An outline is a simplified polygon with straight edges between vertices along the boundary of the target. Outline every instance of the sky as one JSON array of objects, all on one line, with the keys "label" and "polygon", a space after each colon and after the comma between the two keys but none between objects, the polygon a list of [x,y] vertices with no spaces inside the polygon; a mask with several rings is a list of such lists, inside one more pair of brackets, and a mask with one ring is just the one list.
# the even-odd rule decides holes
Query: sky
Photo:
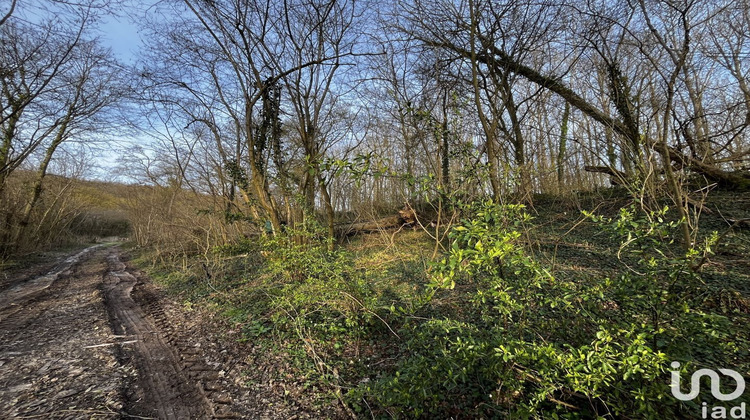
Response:
[{"label": "sky", "polygon": [[148,6],[147,2],[127,0],[122,3],[122,7],[116,12],[119,16],[108,16],[104,18],[99,28],[101,35],[101,40],[104,45],[111,48],[118,58],[126,64],[132,64],[137,57],[138,52],[142,45],[141,34],[138,26],[135,22],[142,20]]},{"label": "sky", "polygon": [[134,24],[130,22],[128,17],[110,17],[101,25],[102,37],[102,42],[105,46],[110,47],[120,60],[127,64],[133,63],[136,59],[137,53],[142,44],[138,28]]},{"label": "sky", "polygon": [[[118,11],[120,16],[108,16],[104,18],[98,28],[102,42],[106,46],[112,48],[113,52],[122,60],[128,63],[135,59],[137,52],[141,45],[138,27],[132,22],[143,14],[143,3],[136,1],[124,1],[122,8]],[[23,5],[27,7],[17,6],[13,15],[30,22],[38,22],[55,12],[56,4],[51,2],[37,2],[33,0]],[[7,12],[7,7],[0,7],[0,14]]]},{"label": "sky", "polygon": [[[123,10],[122,16],[110,16],[105,19],[100,26],[101,40],[103,46],[110,48],[120,62],[126,65],[134,65],[138,57],[138,53],[143,44],[138,26],[133,21],[133,16],[137,15],[137,10],[129,6],[128,10]],[[96,159],[96,167],[92,174],[94,178],[111,181],[128,182],[133,181],[123,174],[116,171],[120,163],[120,156],[123,152],[124,144],[148,143],[148,138],[117,138],[118,146],[100,152]]]}]

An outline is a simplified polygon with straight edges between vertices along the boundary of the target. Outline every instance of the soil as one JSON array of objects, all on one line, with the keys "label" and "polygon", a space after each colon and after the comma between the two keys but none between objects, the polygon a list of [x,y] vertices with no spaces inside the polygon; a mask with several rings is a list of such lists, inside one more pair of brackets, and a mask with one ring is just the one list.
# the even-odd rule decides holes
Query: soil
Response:
[{"label": "soil", "polygon": [[276,417],[247,389],[231,364],[234,359],[220,343],[213,342],[208,347],[205,337],[197,339],[194,326],[203,322],[186,319],[185,312],[175,311],[147,278],[127,265],[118,247],[94,246],[83,251],[60,257],[42,267],[29,267],[6,274],[0,285],[0,418],[145,418],[176,419]]}]

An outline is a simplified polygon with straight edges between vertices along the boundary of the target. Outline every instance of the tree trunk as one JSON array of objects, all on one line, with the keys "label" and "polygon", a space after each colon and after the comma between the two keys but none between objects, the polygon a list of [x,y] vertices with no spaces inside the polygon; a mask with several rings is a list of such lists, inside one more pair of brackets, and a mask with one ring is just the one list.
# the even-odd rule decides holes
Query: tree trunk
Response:
[{"label": "tree trunk", "polygon": [[568,124],[570,112],[570,104],[566,102],[562,118],[561,131],[556,163],[557,167],[557,185],[558,193],[562,193],[563,188],[565,173],[564,167],[567,144],[568,128]]},{"label": "tree trunk", "polygon": [[335,214],[330,195],[326,184],[323,176],[318,172],[318,178],[321,195],[323,199],[326,212],[326,217],[328,234],[329,238],[329,250],[333,251],[334,246],[335,232],[334,224]]},{"label": "tree trunk", "polygon": [[475,105],[485,136],[485,145],[488,161],[489,175],[493,198],[497,203],[501,199],[501,193],[497,163],[497,151],[495,147],[495,135],[497,131],[497,126],[496,121],[490,122],[482,107],[480,92],[478,63],[480,60],[475,48],[475,41],[478,36],[477,20],[474,2],[470,2],[471,24],[471,52],[464,51],[464,56],[471,60],[472,85]]},{"label": "tree trunk", "polygon": [[16,128],[21,115],[21,111],[15,108],[11,108],[11,117],[7,119],[6,124],[3,128],[3,133],[2,143],[0,146],[0,195],[4,190],[6,180],[11,171],[10,162],[9,163],[11,150]]},{"label": "tree trunk", "polygon": [[246,105],[246,116],[245,127],[248,146],[248,154],[251,171],[251,183],[261,206],[270,220],[272,227],[273,233],[277,234],[281,232],[281,223],[278,211],[270,192],[265,172],[260,164],[260,156],[257,156],[252,119],[252,110],[249,100]]},{"label": "tree trunk", "polygon": [[527,164],[525,150],[525,143],[518,115],[517,107],[514,99],[512,90],[507,72],[502,74],[501,79],[503,98],[511,123],[511,140],[514,150],[514,161],[516,165],[519,177],[517,192],[520,200],[526,202],[531,202],[532,185],[531,184],[531,175]]}]

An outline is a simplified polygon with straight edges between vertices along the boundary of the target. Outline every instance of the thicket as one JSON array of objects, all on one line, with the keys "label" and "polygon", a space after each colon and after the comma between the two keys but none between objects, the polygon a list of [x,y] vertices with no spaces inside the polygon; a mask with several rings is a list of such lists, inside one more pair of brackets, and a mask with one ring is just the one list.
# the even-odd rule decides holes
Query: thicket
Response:
[{"label": "thicket", "polygon": [[7,261],[20,258],[26,254],[45,249],[89,243],[104,237],[127,237],[130,231],[130,223],[116,194],[116,190],[126,190],[127,186],[114,186],[110,184],[87,182],[74,178],[55,176],[48,176],[34,206],[29,209],[28,194],[34,183],[34,176],[31,172],[18,171],[5,181],[2,205],[0,209],[0,261]]},{"label": "thicket", "polygon": [[368,396],[408,417],[471,413],[491,417],[602,417],[673,418],[682,416],[683,405],[670,397],[666,373],[670,361],[681,361],[683,366],[718,365],[747,370],[747,358],[738,366],[737,356],[746,348],[747,338],[741,327],[732,323],[727,313],[717,309],[717,291],[702,281],[695,267],[717,239],[713,234],[685,255],[672,250],[671,240],[680,221],[665,221],[666,209],[644,214],[633,207],[623,208],[615,219],[587,214],[600,227],[611,232],[620,243],[618,255],[624,268],[618,278],[557,278],[524,250],[524,234],[531,219],[522,206],[475,203],[466,209],[464,221],[451,232],[452,247],[448,255],[433,265],[430,275],[433,290],[447,289],[464,296],[466,304],[408,328],[407,353],[395,372],[370,385],[356,389],[354,395]]},{"label": "thicket", "polygon": [[[388,233],[371,251],[363,252],[356,246],[331,247],[325,228],[312,222],[275,236],[264,236],[213,249],[211,262],[203,257],[189,271],[168,276],[167,285],[187,293],[189,304],[207,304],[241,329],[245,338],[289,357],[298,375],[321,392],[319,398],[343,400],[352,411],[364,417],[604,418],[679,418],[698,414],[698,405],[673,399],[668,388],[670,362],[679,361],[685,374],[706,366],[749,371],[748,337],[742,321],[747,313],[747,298],[731,286],[704,275],[704,266],[711,258],[720,238],[715,232],[698,238],[686,253],[678,240],[681,224],[666,207],[651,211],[632,203],[607,216],[584,212],[581,222],[608,234],[613,275],[603,276],[584,270],[575,275],[555,269],[534,251],[535,220],[524,205],[501,205],[488,200],[452,204],[460,220],[447,230],[446,251],[430,259],[434,244],[419,232],[400,232],[419,252],[405,252]],[[701,400],[713,401],[706,386]],[[400,255],[400,259],[388,261],[386,255]]]}]

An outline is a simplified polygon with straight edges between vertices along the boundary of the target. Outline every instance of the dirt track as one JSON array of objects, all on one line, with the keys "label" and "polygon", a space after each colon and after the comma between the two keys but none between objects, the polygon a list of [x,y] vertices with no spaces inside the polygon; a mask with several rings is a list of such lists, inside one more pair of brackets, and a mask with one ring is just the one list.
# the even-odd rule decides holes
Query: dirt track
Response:
[{"label": "dirt track", "polygon": [[[118,247],[93,247],[70,258],[62,260],[45,274],[19,276],[6,282],[0,293],[0,418],[146,418],[177,419],[246,417],[237,413],[230,395],[222,390],[228,388],[220,366],[207,360],[198,344],[182,339],[165,317],[155,293],[123,264]],[[137,285],[138,297],[134,299],[133,290]]]}]

